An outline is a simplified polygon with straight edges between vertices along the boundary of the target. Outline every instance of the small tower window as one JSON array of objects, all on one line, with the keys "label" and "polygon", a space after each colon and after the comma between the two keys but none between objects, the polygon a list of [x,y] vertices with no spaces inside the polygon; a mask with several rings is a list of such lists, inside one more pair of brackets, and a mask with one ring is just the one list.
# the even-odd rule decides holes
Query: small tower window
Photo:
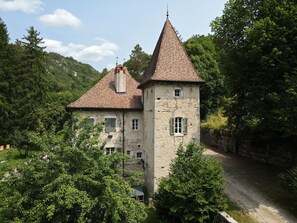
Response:
[{"label": "small tower window", "polygon": [[182,97],[182,92],[181,88],[175,88],[174,91],[174,97],[179,98],[177,97]]}]

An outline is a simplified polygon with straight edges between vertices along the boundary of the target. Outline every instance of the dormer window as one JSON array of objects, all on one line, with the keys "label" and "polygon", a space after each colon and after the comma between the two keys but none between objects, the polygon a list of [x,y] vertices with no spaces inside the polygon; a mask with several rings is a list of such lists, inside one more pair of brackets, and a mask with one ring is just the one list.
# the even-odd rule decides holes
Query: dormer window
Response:
[{"label": "dormer window", "polygon": [[182,92],[181,88],[175,88],[174,91],[174,97],[178,98],[182,97]]}]

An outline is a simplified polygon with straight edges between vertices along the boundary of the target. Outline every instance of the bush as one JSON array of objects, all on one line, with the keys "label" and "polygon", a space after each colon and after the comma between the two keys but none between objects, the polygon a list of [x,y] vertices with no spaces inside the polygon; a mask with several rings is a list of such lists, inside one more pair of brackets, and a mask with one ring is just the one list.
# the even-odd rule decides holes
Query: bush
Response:
[{"label": "bush", "polygon": [[223,174],[223,168],[219,161],[211,158],[205,157],[202,155],[203,150],[200,146],[194,143],[189,143],[186,148],[180,147],[177,152],[177,158],[173,160],[170,169],[171,172],[169,176],[161,180],[158,191],[154,194],[153,198],[155,207],[160,218],[164,222],[205,222],[210,219],[213,214],[221,210],[222,210],[224,202],[223,193],[223,185],[224,181]]},{"label": "bush", "polygon": [[280,174],[280,177],[282,185],[286,187],[289,191],[297,197],[297,166],[289,170],[284,173]]}]

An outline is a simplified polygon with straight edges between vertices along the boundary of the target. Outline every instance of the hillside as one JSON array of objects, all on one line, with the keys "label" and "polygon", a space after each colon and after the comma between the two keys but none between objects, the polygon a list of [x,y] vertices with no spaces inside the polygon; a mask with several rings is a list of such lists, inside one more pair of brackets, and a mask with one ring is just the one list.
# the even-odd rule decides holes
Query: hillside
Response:
[{"label": "hillside", "polygon": [[47,69],[49,76],[48,81],[50,92],[61,92],[70,91],[73,95],[78,96],[82,94],[86,91],[93,85],[102,77],[101,73],[96,70],[91,66],[77,61],[71,57],[65,57],[59,54],[50,52],[52,53],[47,53],[48,59],[47,57],[48,63]]}]

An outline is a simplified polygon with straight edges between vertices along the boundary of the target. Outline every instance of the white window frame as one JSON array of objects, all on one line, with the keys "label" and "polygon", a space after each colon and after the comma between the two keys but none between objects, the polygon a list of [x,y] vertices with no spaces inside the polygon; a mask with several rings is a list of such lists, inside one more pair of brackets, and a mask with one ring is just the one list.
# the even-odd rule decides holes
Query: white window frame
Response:
[{"label": "white window frame", "polygon": [[111,155],[115,153],[116,152],[116,148],[114,147],[106,147],[105,150],[105,155]]},{"label": "white window frame", "polygon": [[[176,98],[180,98],[183,97],[183,92],[181,88],[180,87],[176,87],[173,92],[173,96]],[[179,95],[176,95],[176,92],[179,92]]]},{"label": "white window frame", "polygon": [[174,120],[174,133],[177,134],[183,134],[183,118],[181,117],[175,117]]},{"label": "white window frame", "polygon": [[[104,125],[104,132],[110,134],[108,133],[112,133],[116,132],[117,123],[117,119],[116,116],[105,116],[104,119],[105,124]],[[115,119],[115,124],[114,131],[107,132],[106,129],[105,125],[106,123],[106,119]]]},{"label": "white window frame", "polygon": [[137,118],[133,119],[132,120],[132,130],[134,131],[138,131],[139,129],[139,119],[135,119]]},{"label": "white window frame", "polygon": [[170,135],[178,136],[182,136],[187,135],[188,131],[188,119],[184,117],[179,116],[175,116],[177,117],[170,118],[169,128],[170,132]]}]

